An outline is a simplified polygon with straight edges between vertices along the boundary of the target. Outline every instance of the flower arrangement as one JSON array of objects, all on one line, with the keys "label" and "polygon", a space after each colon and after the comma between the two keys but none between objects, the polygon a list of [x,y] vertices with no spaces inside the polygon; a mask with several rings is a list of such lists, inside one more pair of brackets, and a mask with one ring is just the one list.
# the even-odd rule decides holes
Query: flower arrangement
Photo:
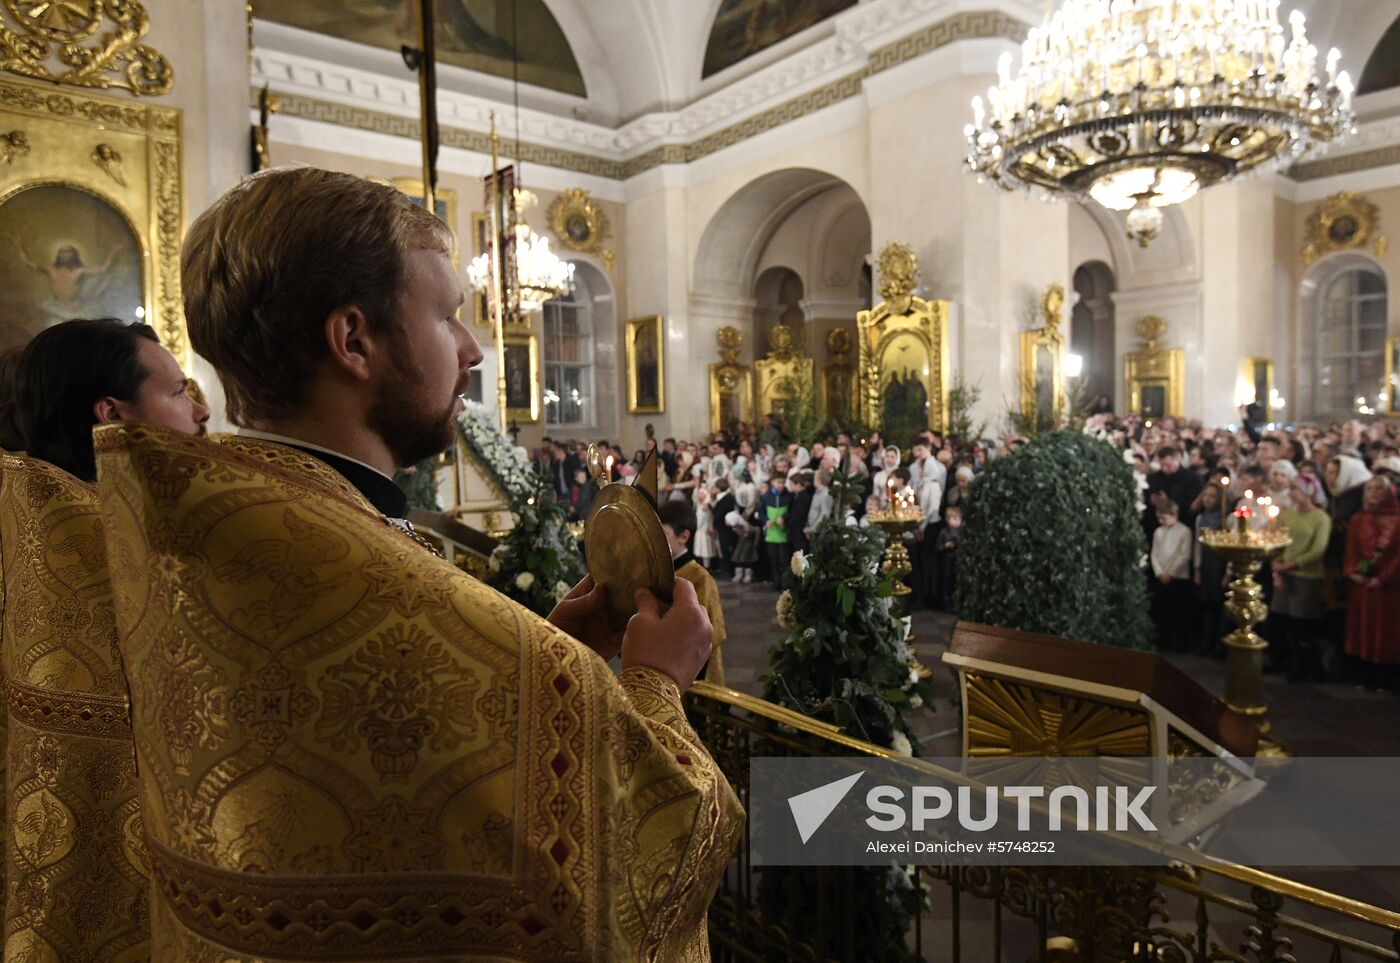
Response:
[{"label": "flower arrangement", "polygon": [[959,551],[958,614],[967,620],[1129,648],[1146,648],[1149,630],[1145,581],[1140,572],[1147,547],[1140,522],[1138,479],[1113,446],[1081,431],[1043,432],[1008,456],[991,463],[973,482],[964,511],[964,527]]},{"label": "flower arrangement", "polygon": [[568,523],[567,514],[556,498],[549,479],[533,470],[506,438],[497,431],[481,406],[469,402],[457,422],[470,454],[501,491],[513,516],[513,526],[488,560],[487,584],[537,613],[545,616],[584,575],[585,567],[578,543]]},{"label": "flower arrangement", "polygon": [[515,448],[507,438],[499,432],[484,406],[467,400],[463,413],[458,416],[457,424],[470,456],[511,507],[530,498],[534,491],[533,472],[522,450]]}]

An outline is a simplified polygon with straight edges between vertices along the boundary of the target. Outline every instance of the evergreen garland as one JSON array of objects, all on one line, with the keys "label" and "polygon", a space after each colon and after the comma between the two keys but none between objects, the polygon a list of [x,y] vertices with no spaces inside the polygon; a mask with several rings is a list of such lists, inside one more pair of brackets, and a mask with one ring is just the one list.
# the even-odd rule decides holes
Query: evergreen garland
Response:
[{"label": "evergreen garland", "polygon": [[[837,475],[831,489],[837,510],[813,532],[811,556],[794,555],[792,588],[781,595],[778,602],[778,621],[789,633],[769,651],[770,674],[764,678],[764,697],[820,720],[834,723],[854,737],[912,756],[915,739],[903,713],[930,700],[928,685],[910,668],[913,653],[905,638],[906,626],[889,611],[893,581],[879,569],[886,543],[882,530],[848,525],[845,517],[861,496],[860,478],[853,475]],[[913,960],[904,936],[920,908],[918,892],[904,868],[852,867],[856,905],[849,907],[856,928],[855,945],[871,948],[870,959]],[[806,870],[775,866],[761,871],[758,900],[765,919],[798,933],[822,907],[815,905]]]},{"label": "evergreen garland", "polygon": [[960,617],[975,622],[1136,649],[1146,648],[1149,632],[1145,578],[1141,572],[1147,548],[1139,516],[1135,475],[1113,446],[1077,431],[1040,432],[1032,441],[991,464],[973,481],[964,510],[964,526],[959,548],[957,607]]}]

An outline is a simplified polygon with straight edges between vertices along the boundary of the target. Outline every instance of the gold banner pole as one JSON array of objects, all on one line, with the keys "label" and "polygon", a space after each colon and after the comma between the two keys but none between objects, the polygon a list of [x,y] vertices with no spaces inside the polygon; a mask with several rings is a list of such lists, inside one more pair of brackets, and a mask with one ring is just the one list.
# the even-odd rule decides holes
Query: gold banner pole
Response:
[{"label": "gold banner pole", "polygon": [[417,72],[420,90],[420,104],[423,181],[423,206],[430,212],[436,212],[435,196],[436,192],[436,156],[437,138],[435,64],[435,40],[432,5],[433,0],[421,0],[418,6],[417,29],[420,60]]},{"label": "gold banner pole", "polygon": [[500,182],[498,166],[499,143],[495,112],[490,113],[491,133],[491,201],[489,215],[489,225],[492,255],[492,267],[490,296],[493,308],[493,335],[496,349],[498,422],[499,429],[504,435],[507,428],[507,380],[504,353],[504,305],[502,287],[502,254],[500,240],[500,219],[501,209]]}]

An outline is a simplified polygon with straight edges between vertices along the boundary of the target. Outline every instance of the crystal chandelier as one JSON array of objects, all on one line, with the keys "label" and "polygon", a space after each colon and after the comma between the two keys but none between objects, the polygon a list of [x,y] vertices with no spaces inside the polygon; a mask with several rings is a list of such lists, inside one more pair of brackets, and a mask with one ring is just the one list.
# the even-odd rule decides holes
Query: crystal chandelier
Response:
[{"label": "crystal chandelier", "polygon": [[[540,310],[544,303],[572,292],[575,264],[558,258],[551,250],[548,239],[538,235],[525,223],[524,212],[536,203],[535,194],[518,188],[513,195],[516,214],[514,256],[520,310],[525,313]],[[476,292],[487,292],[493,275],[492,253],[488,251],[474,258],[468,268],[469,281]]]},{"label": "crystal chandelier", "polygon": [[1069,0],[1024,41],[1020,71],[1012,77],[1010,52],[1000,58],[997,84],[973,101],[974,122],[966,126],[970,168],[1007,190],[1035,190],[1051,196],[1089,197],[1109,209],[1128,212],[1129,236],[1144,246],[1161,230],[1162,208],[1186,201],[1199,190],[1250,170],[1289,164],[1314,145],[1329,143],[1353,130],[1352,83],[1346,72],[1338,72],[1339,51],[1332,49],[1325,60],[1325,80],[1317,75],[1318,50],[1307,42],[1302,12],[1290,14],[1291,38],[1286,39],[1278,17],[1279,0]]}]

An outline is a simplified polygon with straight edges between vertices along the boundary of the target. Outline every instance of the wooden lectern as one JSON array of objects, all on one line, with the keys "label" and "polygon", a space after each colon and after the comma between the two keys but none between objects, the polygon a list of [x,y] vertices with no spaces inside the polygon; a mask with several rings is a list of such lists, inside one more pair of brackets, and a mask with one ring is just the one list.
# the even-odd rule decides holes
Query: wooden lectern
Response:
[{"label": "wooden lectern", "polygon": [[1051,756],[1072,755],[1151,757],[1211,756],[1252,758],[1259,740],[1259,729],[1158,655],[960,621],[955,628],[944,662],[955,668],[962,686],[965,757],[1009,755]]}]

